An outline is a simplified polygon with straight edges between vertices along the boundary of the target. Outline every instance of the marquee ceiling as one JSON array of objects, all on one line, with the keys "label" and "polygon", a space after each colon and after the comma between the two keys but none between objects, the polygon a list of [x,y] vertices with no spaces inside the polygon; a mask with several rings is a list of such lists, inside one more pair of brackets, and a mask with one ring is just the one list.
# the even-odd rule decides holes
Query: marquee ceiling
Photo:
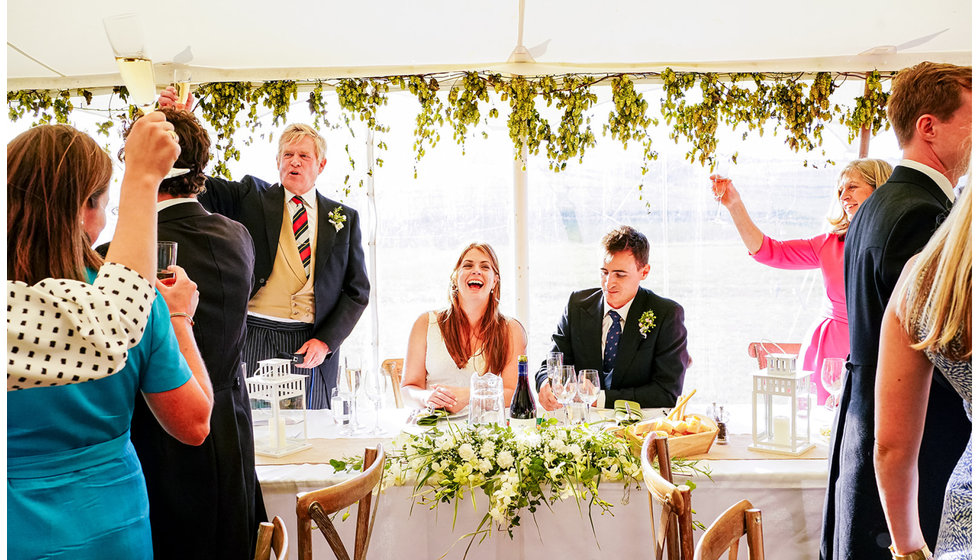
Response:
[{"label": "marquee ceiling", "polygon": [[[667,66],[681,70],[778,71],[836,71],[893,70],[924,60],[971,64],[972,13],[970,0],[910,0],[880,1],[829,0],[794,2],[782,0],[725,1],[595,0],[347,0],[226,0],[187,2],[92,0],[84,2],[60,0],[7,0],[7,89],[101,87],[120,83],[101,19],[129,11],[141,15],[147,48],[156,65],[156,80],[162,84],[171,81],[173,61],[190,65],[193,82],[232,80],[307,79],[478,70],[527,74],[658,71]],[[506,63],[520,40],[534,62]]]}]

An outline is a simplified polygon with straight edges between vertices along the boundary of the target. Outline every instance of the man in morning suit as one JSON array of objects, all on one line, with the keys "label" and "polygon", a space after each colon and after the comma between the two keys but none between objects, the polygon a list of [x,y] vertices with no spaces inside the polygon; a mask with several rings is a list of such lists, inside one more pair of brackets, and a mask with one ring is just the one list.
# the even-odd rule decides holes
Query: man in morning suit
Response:
[{"label": "man in morning suit", "polygon": [[137,399],[131,426],[131,439],[142,464],[149,498],[154,557],[161,558],[253,558],[258,524],[267,517],[255,469],[250,404],[240,365],[245,336],[246,310],[251,289],[254,254],[251,237],[242,225],[223,216],[207,212],[195,198],[203,189],[210,144],[209,136],[192,114],[169,107],[162,110],[178,135],[181,153],[173,167],[186,173],[162,181],[158,192],[158,240],[177,242],[177,263],[198,286],[200,301],[192,321],[194,334],[213,386],[214,400],[209,435],[201,446],[183,445],[168,434],[160,425],[143,399]]},{"label": "man in morning suit", "polygon": [[[825,502],[820,557],[826,560],[889,559],[890,536],[878,494],[874,469],[875,382],[881,324],[885,308],[906,261],[921,249],[950,210],[954,196],[953,186],[968,169],[972,131],[972,68],[923,62],[899,73],[893,81],[887,111],[904,156],[890,178],[862,204],[851,224],[845,243],[845,285],[851,349],[839,407],[831,435],[828,490]],[[930,548],[935,546],[946,484],[971,432],[961,400],[941,375],[934,375],[919,456],[918,514],[925,542]],[[896,551],[898,557],[915,551]]]},{"label": "man in morning suit", "polygon": [[[593,369],[600,371],[601,392],[595,406],[611,408],[617,399],[635,400],[643,407],[673,407],[682,391],[685,372],[689,362],[683,308],[675,302],[661,297],[639,285],[649,272],[649,243],[643,234],[631,227],[621,226],[607,234],[602,241],[604,253],[600,269],[601,287],[573,292],[552,338],[554,343],[552,352],[563,352],[564,365],[575,365],[576,370]],[[548,411],[560,407],[547,382],[546,364],[542,364],[536,376],[540,404]]]},{"label": "man in morning suit", "polygon": [[252,236],[255,248],[254,284],[249,304],[245,354],[250,374],[256,369],[256,361],[275,357],[280,353],[303,354],[303,361],[296,367],[312,369],[307,385],[309,409],[327,408],[331,389],[336,386],[339,364],[339,348],[353,329],[368,303],[370,288],[365,266],[358,213],[354,209],[329,199],[315,191],[315,181],[326,165],[326,141],[311,126],[291,123],[281,134],[277,159],[281,183],[272,185],[247,174],[239,183],[209,176],[206,192],[198,198],[205,208],[241,222]]}]

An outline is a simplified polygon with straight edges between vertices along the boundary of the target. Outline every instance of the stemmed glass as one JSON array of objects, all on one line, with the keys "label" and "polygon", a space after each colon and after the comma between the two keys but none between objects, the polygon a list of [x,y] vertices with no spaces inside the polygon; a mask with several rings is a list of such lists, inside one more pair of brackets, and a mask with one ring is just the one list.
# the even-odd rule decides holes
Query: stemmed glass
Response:
[{"label": "stemmed glass", "polygon": [[552,391],[558,401],[562,405],[565,412],[565,424],[569,426],[571,421],[568,407],[575,398],[577,389],[577,380],[574,366],[570,365],[564,365],[557,369],[553,376],[549,370],[549,380],[551,384]]},{"label": "stemmed glass", "polygon": [[379,436],[384,435],[384,431],[381,429],[380,422],[381,404],[383,396],[384,384],[378,373],[364,375],[362,381],[362,390],[365,396],[368,400],[374,413],[374,426],[366,435]]},{"label": "stemmed glass", "polygon": [[556,381],[561,375],[563,359],[563,354],[560,352],[550,352],[546,359],[546,370],[548,379],[554,395],[558,400],[558,393],[555,391]]},{"label": "stemmed glass", "polygon": [[821,382],[823,386],[830,394],[824,406],[829,410],[832,410],[839,405],[839,396],[842,390],[843,384],[843,373],[845,366],[845,360],[842,358],[824,358],[821,369]]},{"label": "stemmed glass", "polygon": [[147,52],[140,19],[137,14],[129,13],[104,18],[103,24],[114,54],[123,81],[130,95],[131,101],[145,114],[151,111],[156,98],[156,90],[152,62]]},{"label": "stemmed glass", "polygon": [[345,368],[342,374],[343,379],[340,385],[345,388],[352,399],[351,421],[354,435],[362,432],[363,427],[360,421],[359,408],[357,404],[357,398],[361,391],[361,387],[363,379],[362,371],[359,367],[347,365],[345,359]]},{"label": "stemmed glass", "polygon": [[712,176],[712,193],[716,202],[716,212],[712,220],[715,223],[725,223],[725,221],[721,216],[721,198],[723,198],[726,189],[718,186],[723,180],[730,179],[730,173],[732,154],[721,152],[716,155],[716,164]]},{"label": "stemmed glass", "polygon": [[579,372],[577,383],[577,394],[581,401],[585,403],[586,410],[585,415],[587,424],[590,419],[590,413],[589,409],[593,403],[597,400],[600,389],[599,378],[599,372],[594,369],[584,369]]}]

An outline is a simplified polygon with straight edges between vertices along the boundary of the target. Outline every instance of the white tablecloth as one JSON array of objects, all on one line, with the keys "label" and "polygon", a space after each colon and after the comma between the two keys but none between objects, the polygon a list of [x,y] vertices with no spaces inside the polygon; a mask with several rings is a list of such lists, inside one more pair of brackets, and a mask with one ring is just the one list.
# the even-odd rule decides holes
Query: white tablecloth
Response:
[{"label": "white tablecloth", "polygon": [[[709,460],[713,480],[699,478],[691,497],[696,519],[707,525],[728,507],[742,499],[748,499],[763,511],[763,527],[767,557],[778,559],[804,559],[817,557],[822,507],[826,483],[826,460],[801,459]],[[602,497],[613,504],[613,516],[601,515],[599,508],[592,508],[593,533],[586,504],[559,501],[552,510],[539,510],[534,517],[523,518],[512,539],[504,532],[496,531],[482,544],[474,543],[467,557],[472,559],[551,558],[632,558],[652,555],[653,542],[649,504],[645,489],[633,490],[626,505],[621,485],[609,484],[602,489]],[[434,512],[414,503],[411,487],[392,487],[383,493],[368,558],[430,559],[463,557],[467,542],[465,535],[476,528],[486,510],[486,498],[478,497],[479,510],[475,512],[471,500],[459,502],[454,529],[452,504],[441,504]],[[348,475],[336,475],[327,464],[293,464],[257,467],[269,518],[278,514],[285,520],[292,544],[289,557],[296,558],[295,493],[325,487]],[[335,438],[338,434],[326,411],[310,411],[310,438]],[[387,410],[383,412],[383,427],[392,435],[403,427],[408,410]],[[314,530],[314,558],[334,557],[322,536]],[[348,521],[336,524],[345,543],[353,543],[354,509]]]}]

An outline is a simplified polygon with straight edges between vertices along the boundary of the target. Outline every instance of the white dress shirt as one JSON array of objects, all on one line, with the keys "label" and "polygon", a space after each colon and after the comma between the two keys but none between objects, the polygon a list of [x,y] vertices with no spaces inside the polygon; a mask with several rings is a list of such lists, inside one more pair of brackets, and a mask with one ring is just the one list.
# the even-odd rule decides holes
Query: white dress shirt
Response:
[{"label": "white dress shirt", "polygon": [[[626,319],[629,313],[630,308],[635,298],[635,296],[618,309],[613,309],[605,299],[603,304],[604,312],[602,324],[601,343],[601,347],[603,359],[605,355],[605,348],[607,336],[613,320],[609,313],[610,311],[615,310],[620,316],[621,335],[625,330]],[[599,392],[596,402],[596,407],[601,408],[605,408],[605,389]]]},{"label": "white dress shirt", "polygon": [[908,167],[914,169],[923,173],[930,177],[943,191],[952,202],[955,198],[953,186],[947,177],[937,170],[922,163],[908,159],[902,159],[898,165]]}]

